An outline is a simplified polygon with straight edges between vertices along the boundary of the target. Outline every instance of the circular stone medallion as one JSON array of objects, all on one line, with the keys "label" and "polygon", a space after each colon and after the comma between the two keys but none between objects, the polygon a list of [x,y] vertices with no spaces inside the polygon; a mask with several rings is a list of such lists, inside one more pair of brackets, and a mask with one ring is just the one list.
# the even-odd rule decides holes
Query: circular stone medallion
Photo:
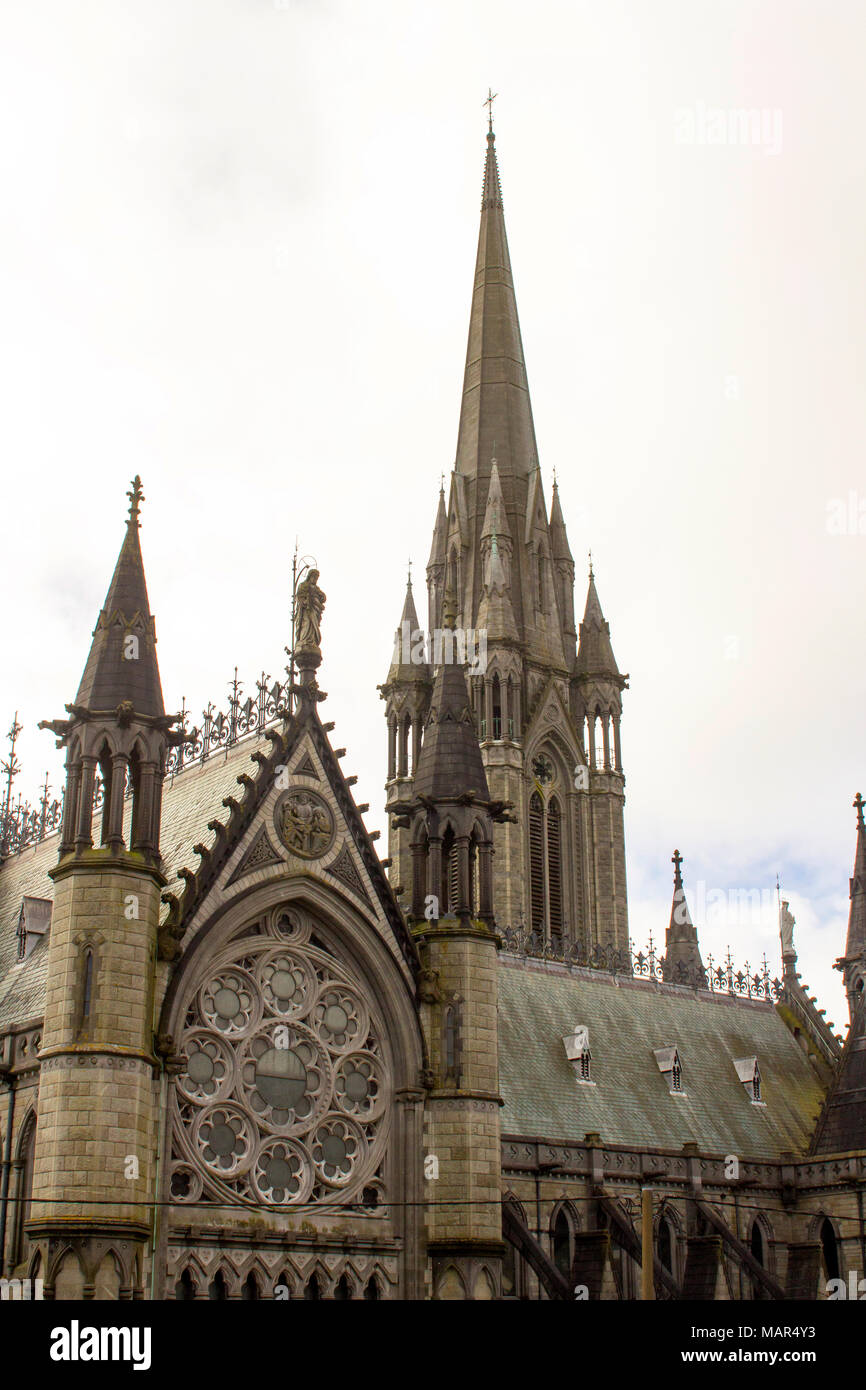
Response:
[{"label": "circular stone medallion", "polygon": [[300,789],[287,792],[279,801],[275,810],[275,826],[281,841],[292,854],[305,859],[319,858],[331,848],[335,835],[334,819],[329,806],[316,792]]}]

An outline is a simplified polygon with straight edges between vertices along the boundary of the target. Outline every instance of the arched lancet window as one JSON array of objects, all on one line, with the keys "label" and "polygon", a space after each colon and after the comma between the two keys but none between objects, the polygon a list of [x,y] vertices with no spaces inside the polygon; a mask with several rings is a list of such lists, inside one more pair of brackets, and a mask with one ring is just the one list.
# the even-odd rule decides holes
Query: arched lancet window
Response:
[{"label": "arched lancet window", "polygon": [[457,1009],[453,1006],[449,1006],[445,1011],[443,1019],[443,1053],[445,1080],[446,1085],[457,1086],[460,1080],[458,1065],[458,1033],[459,1023]]},{"label": "arched lancet window", "polygon": [[274,1287],[274,1296],[286,1301],[292,1298],[293,1283],[289,1269],[284,1269],[276,1281]]},{"label": "arched lancet window", "polygon": [[552,1239],[554,1264],[567,1279],[571,1276],[573,1261],[573,1238],[571,1222],[565,1208],[561,1207],[557,1213],[554,1224]]},{"label": "arched lancet window", "polygon": [[444,594],[452,593],[454,597],[455,602],[459,605],[460,582],[458,557],[456,547],[452,546],[449,554],[447,575]]},{"label": "arched lancet window", "polygon": [[550,930],[554,945],[558,946],[561,942],[563,923],[562,898],[562,839],[561,814],[558,798],[552,797],[548,805],[547,812],[547,847],[548,869],[549,917]]},{"label": "arched lancet window", "polygon": [[514,740],[516,733],[514,714],[515,708],[515,686],[510,674],[506,683],[507,707],[508,712],[507,721],[507,736],[510,740]]},{"label": "arched lancet window", "polygon": [[673,1275],[674,1271],[673,1259],[674,1239],[670,1221],[664,1214],[660,1220],[657,1232],[657,1253],[659,1261],[667,1272]]},{"label": "arched lancet window", "polygon": [[176,1283],[175,1288],[175,1299],[178,1301],[191,1301],[195,1299],[196,1293],[196,1286],[191,1274],[190,1269],[186,1267]]},{"label": "arched lancet window", "polygon": [[398,775],[402,777],[410,776],[411,752],[411,718],[407,711],[402,720],[400,726],[399,753],[399,762]]},{"label": "arched lancet window", "polygon": [[752,1225],[750,1240],[750,1251],[755,1260],[763,1266],[765,1261],[765,1246],[764,1237],[759,1223],[756,1219]]},{"label": "arched lancet window", "polygon": [[446,830],[442,842],[442,865],[440,899],[440,909],[443,914],[452,913],[457,911],[458,885],[458,858],[455,845],[453,828],[449,825]]},{"label": "arched lancet window", "polygon": [[145,824],[142,803],[142,787],[141,762],[138,746],[132,752],[129,759],[128,768],[129,783],[132,795],[127,844],[133,850],[143,839],[147,838],[147,828]]},{"label": "arched lancet window", "polygon": [[493,740],[501,740],[503,735],[502,726],[502,712],[500,679],[498,673],[494,675],[492,683],[492,702],[493,736]]},{"label": "arched lancet window", "polygon": [[110,813],[112,794],[112,781],[113,765],[110,751],[107,742],[104,742],[97,756],[98,772],[100,783],[99,793],[102,798],[102,809],[100,842],[103,846],[108,842],[109,836]]},{"label": "arched lancet window", "polygon": [[25,1261],[29,1247],[29,1241],[24,1228],[30,1216],[34,1168],[36,1130],[37,1122],[35,1113],[31,1111],[23,1125],[18,1147],[18,1158],[22,1165],[19,1172],[16,1207],[14,1217],[15,1225],[13,1235],[12,1266]]},{"label": "arched lancet window", "polygon": [[92,950],[87,949],[84,956],[82,994],[82,1005],[81,1012],[82,1024],[86,1024],[90,1017],[92,1000],[94,963]]},{"label": "arched lancet window", "polygon": [[214,1278],[209,1287],[208,1294],[209,1300],[214,1301],[225,1301],[228,1297],[226,1282],[222,1270],[218,1270]]},{"label": "arched lancet window", "polygon": [[598,769],[603,769],[605,766],[605,728],[607,716],[599,710],[596,711],[595,728],[595,764]]},{"label": "arched lancet window", "polygon": [[530,887],[530,919],[532,931],[544,932],[545,921],[544,856],[544,829],[542,801],[538,793],[534,792],[530,798],[529,813]]},{"label": "arched lancet window", "polygon": [[371,1276],[365,1286],[363,1296],[364,1300],[369,1301],[375,1301],[380,1299],[380,1294],[378,1284],[374,1276]]},{"label": "arched lancet window", "polygon": [[258,1283],[253,1272],[251,1270],[242,1286],[241,1297],[243,1301],[256,1301],[260,1298]]},{"label": "arched lancet window", "polygon": [[337,1301],[348,1301],[352,1299],[352,1286],[345,1272],[338,1281],[334,1291],[334,1299]]},{"label": "arched lancet window", "polygon": [[[763,1267],[767,1267],[767,1246],[764,1231],[759,1221],[755,1219],[752,1224],[750,1235],[749,1246],[750,1251],[755,1260]],[[754,1300],[762,1300],[768,1297],[763,1285],[753,1278],[752,1283],[752,1295]]]},{"label": "arched lancet window", "polygon": [[480,910],[479,863],[479,847],[480,837],[476,826],[473,830],[469,840],[468,853],[469,893],[469,902],[472,915],[476,918]]},{"label": "arched lancet window", "polygon": [[313,1274],[308,1281],[304,1290],[304,1299],[310,1301],[317,1301],[321,1299],[321,1292],[317,1275]]},{"label": "arched lancet window", "polygon": [[820,1233],[820,1239],[825,1270],[828,1279],[836,1279],[840,1277],[840,1265],[838,1244],[835,1231],[830,1221],[826,1217],[821,1224]]}]

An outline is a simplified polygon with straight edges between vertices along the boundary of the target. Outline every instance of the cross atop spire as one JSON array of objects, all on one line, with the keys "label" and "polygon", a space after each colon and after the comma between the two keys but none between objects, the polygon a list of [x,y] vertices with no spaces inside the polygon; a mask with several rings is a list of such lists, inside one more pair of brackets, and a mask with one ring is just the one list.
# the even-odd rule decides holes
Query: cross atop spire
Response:
[{"label": "cross atop spire", "polygon": [[488,107],[489,126],[489,133],[493,134],[493,125],[492,116],[493,102],[499,94],[492,93],[492,88],[488,87],[488,95],[482,105]]},{"label": "cross atop spire", "polygon": [[860,829],[866,828],[864,825],[864,799],[858,791],[853,804],[857,811],[857,824]]},{"label": "cross atop spire", "polygon": [[129,523],[134,523],[140,527],[138,520],[140,509],[140,503],[145,500],[140,476],[137,474],[131,482],[131,490],[126,493],[130,500],[129,517]]},{"label": "cross atop spire", "polygon": [[589,565],[589,576],[588,576],[591,581],[594,579],[594,575],[591,548],[588,553]]},{"label": "cross atop spire", "polygon": [[671,862],[674,864],[675,872],[674,884],[675,888],[683,888],[683,883],[681,873],[681,865],[684,857],[680,855],[678,849],[675,849]]}]

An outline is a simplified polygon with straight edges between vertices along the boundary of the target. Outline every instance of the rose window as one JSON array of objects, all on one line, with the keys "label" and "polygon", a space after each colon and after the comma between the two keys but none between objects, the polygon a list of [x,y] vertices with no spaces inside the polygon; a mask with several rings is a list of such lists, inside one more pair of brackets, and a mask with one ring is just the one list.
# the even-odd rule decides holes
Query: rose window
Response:
[{"label": "rose window", "polygon": [[364,1191],[380,1190],[388,1123],[389,1079],[384,1059],[381,1025],[372,1013],[359,982],[314,931],[321,931],[303,911],[280,909],[227,945],[200,975],[189,1000],[179,1052],[187,1059],[184,1071],[176,1078],[173,1162],[170,1190],[174,1201],[231,1199],[279,1207],[319,1200],[353,1202],[362,1208]]}]

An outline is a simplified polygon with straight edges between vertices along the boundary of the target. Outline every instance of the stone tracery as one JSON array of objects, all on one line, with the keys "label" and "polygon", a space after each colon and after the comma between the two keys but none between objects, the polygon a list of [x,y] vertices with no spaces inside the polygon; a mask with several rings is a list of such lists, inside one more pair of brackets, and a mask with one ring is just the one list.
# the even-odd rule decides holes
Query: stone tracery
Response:
[{"label": "stone tracery", "polygon": [[188,1062],[174,1085],[171,1196],[179,1204],[218,1199],[288,1207],[317,1200],[370,1206],[371,1191],[383,1202],[384,1189],[380,1171],[388,1135],[391,1082],[382,1044],[383,1031],[354,972],[321,943],[310,915],[295,907],[276,910],[227,944],[211,961],[205,980],[197,979],[187,1005],[180,1050]]}]

